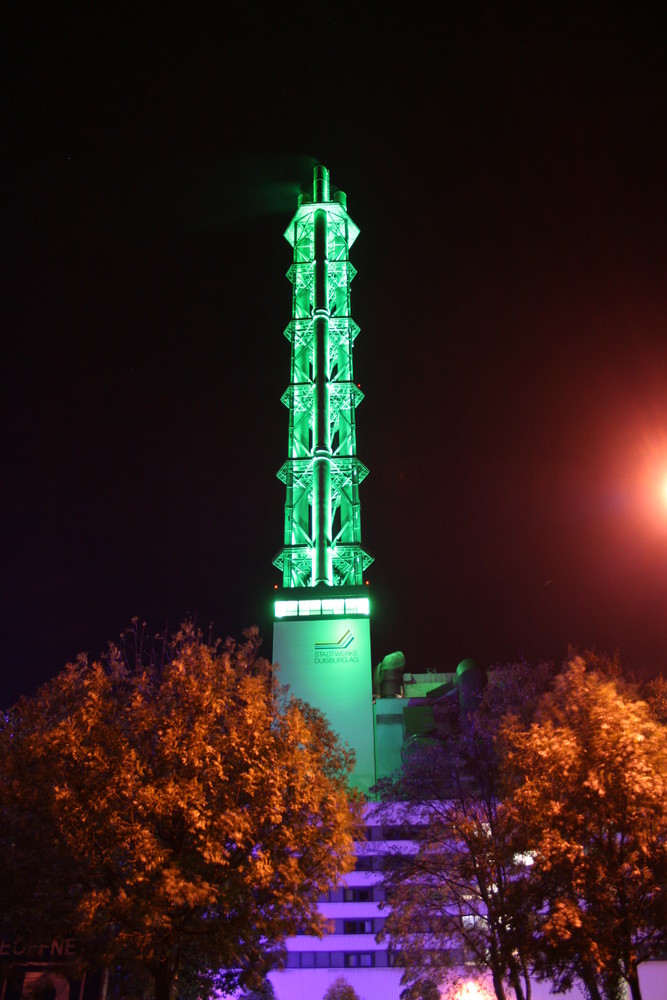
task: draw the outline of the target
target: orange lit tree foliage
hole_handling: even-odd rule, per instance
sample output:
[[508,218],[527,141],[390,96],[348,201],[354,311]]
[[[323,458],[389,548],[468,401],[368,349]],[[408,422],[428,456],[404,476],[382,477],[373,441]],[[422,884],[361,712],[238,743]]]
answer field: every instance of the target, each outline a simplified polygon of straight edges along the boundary
[[561,990],[581,979],[591,999],[624,997],[627,982],[634,1000],[641,1000],[637,965],[667,947],[667,730],[653,710],[610,672],[600,672],[594,655],[573,658],[540,704],[534,724],[527,730],[514,718],[507,719],[500,735],[507,781],[505,802],[514,825],[513,837],[517,850],[529,852],[533,858],[525,903],[540,917],[535,932],[537,968]]
[[136,625],[127,648],[111,646],[107,655],[92,663],[83,655],[31,698],[21,700],[4,718],[0,735],[0,816],[13,853],[3,852],[3,886],[12,906],[6,930],[37,934],[66,930],[75,935],[87,964],[139,967],[154,976],[156,1000],[167,1000],[180,969],[226,970],[220,985],[257,984],[268,967],[280,961],[282,941],[299,929],[320,932],[317,896],[350,869],[360,806],[346,785],[353,757],[339,742],[319,712],[284,694],[268,661],[259,655],[256,631],[250,631],[242,644],[207,642],[191,623],[185,623],[176,635],[144,653]]
[[351,985],[347,981],[344,977],[340,976],[334,980],[332,984],[328,987],[323,996],[322,1000],[359,1000],[359,996]]

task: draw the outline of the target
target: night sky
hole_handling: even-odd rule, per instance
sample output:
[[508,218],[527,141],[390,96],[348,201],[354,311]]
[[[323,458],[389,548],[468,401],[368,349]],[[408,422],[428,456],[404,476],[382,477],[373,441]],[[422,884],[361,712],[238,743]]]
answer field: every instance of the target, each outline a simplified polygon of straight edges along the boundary
[[376,557],[368,575],[374,605],[373,658],[402,648],[410,668],[452,669],[467,655],[486,665],[521,658],[562,660],[569,644],[620,652],[626,668],[651,673],[664,669],[667,637],[667,503],[661,504],[658,485],[667,473],[666,85],[664,29],[650,4],[445,4],[433,21],[424,6],[266,5],[248,3],[205,16],[198,5],[137,5],[127,14],[118,4],[44,15],[17,4],[5,25],[2,458],[2,623],[0,705],[32,691],[83,649],[96,656],[137,615],[156,632],[190,614],[223,636],[258,623],[271,653],[270,603],[279,575],[271,563],[282,542],[284,489],[274,475],[286,457],[288,413],[279,400],[289,378],[289,246],[281,237],[318,160],[326,164],[362,232],[353,248],[352,314],[360,326],[354,373],[366,396],[357,413],[358,456],[371,470],[362,488],[363,546]]

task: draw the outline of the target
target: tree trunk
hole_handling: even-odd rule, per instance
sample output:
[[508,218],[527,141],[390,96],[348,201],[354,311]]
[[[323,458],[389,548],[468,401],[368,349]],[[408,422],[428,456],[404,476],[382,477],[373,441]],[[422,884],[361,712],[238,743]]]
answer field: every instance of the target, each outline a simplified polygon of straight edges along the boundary
[[505,993],[502,974],[500,974],[494,967],[492,970],[492,976],[494,988],[497,1000],[505,1000]]
[[510,983],[514,991],[517,1000],[526,1000],[522,984],[522,980],[520,974],[515,970],[510,971]]
[[602,1000],[600,990],[595,976],[593,972],[590,971],[582,975],[582,981],[589,998],[589,1000]]
[[155,987],[155,1000],[172,1000],[175,983],[175,969],[172,963],[168,960],[164,960],[154,971]]
[[638,968],[636,964],[629,970],[628,977],[628,982],[630,989],[632,1000],[642,1000],[642,996],[641,991],[638,974]]
[[525,992],[525,996],[526,1000],[531,1000],[532,994],[532,985],[529,968],[528,970],[525,965],[526,964],[522,964],[522,978]]

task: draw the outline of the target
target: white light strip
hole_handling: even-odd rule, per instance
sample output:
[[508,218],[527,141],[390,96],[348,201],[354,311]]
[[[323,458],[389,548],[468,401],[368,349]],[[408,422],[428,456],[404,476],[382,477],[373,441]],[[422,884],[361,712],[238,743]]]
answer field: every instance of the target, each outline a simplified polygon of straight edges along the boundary
[[296,600],[279,600],[275,602],[275,618],[296,617],[341,616],[348,615],[370,615],[370,602],[368,597],[348,597],[346,598],[304,599]]

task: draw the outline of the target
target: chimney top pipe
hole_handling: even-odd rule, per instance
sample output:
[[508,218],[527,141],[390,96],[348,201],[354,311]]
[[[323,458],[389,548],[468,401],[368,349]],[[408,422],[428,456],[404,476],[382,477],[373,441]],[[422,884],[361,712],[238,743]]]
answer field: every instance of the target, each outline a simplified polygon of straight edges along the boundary
[[315,202],[326,202],[330,200],[329,187],[329,172],[327,168],[320,164],[314,168],[314,182],[313,186]]

